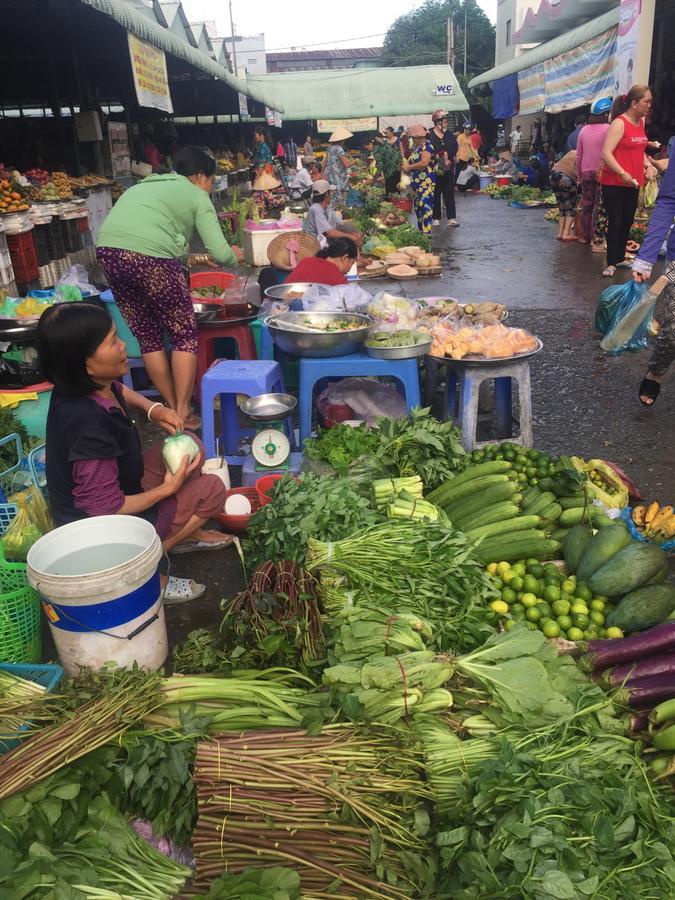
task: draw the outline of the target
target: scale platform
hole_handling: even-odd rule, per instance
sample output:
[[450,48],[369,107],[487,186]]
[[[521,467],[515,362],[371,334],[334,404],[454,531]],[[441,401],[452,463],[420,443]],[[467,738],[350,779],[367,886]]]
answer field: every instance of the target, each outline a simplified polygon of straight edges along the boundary
[[283,475],[289,473],[297,476],[301,471],[302,452],[291,452],[290,457],[290,463],[287,467],[278,469],[271,468],[260,471],[255,460],[251,454],[247,455],[243,464],[241,478],[242,486],[247,487],[254,486],[257,480],[265,476],[274,474]]

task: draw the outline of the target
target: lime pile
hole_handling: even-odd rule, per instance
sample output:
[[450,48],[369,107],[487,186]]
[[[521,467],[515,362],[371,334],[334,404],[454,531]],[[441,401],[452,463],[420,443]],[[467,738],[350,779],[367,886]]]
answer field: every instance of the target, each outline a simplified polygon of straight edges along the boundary
[[474,451],[470,454],[472,462],[477,463],[495,460],[506,460],[512,463],[519,482],[524,485],[534,486],[538,484],[540,480],[552,476],[556,471],[556,465],[547,453],[534,449],[528,449],[514,443],[506,442],[506,443],[491,445]]
[[493,578],[502,599],[492,600],[490,608],[502,618],[505,629],[510,630],[519,620],[532,630],[540,629],[547,638],[562,637],[574,641],[624,637],[621,629],[614,627],[605,627],[606,617],[611,605],[607,597],[595,596],[586,583],[578,582],[575,575],[566,576],[552,563],[544,564],[534,558],[511,563],[505,561],[488,565],[486,570]]

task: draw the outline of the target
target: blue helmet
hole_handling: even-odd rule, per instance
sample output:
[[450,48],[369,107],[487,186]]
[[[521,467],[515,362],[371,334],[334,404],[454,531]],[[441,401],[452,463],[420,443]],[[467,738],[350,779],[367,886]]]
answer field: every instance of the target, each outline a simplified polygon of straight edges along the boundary
[[612,104],[612,99],[608,97],[603,97],[595,100],[591,105],[590,110],[590,114],[595,116],[607,113],[611,110]]

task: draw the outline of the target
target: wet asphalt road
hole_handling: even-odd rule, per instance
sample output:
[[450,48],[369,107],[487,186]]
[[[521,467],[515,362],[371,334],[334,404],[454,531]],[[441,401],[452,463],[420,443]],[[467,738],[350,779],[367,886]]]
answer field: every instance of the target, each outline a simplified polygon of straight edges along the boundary
[[[458,196],[459,229],[434,228],[434,245],[443,255],[444,274],[439,278],[403,283],[381,281],[365,284],[372,293],[385,288],[409,296],[452,296],[462,301],[487,300],[503,302],[511,312],[509,323],[525,327],[543,339],[545,349],[531,360],[534,446],[554,454],[563,453],[610,459],[622,467],[642,489],[646,497],[670,503],[675,497],[675,371],[654,408],[647,410],[638,403],[637,390],[648,360],[648,352],[609,357],[600,348],[592,324],[598,294],[609,282],[601,277],[605,255],[591,253],[587,246],[555,241],[556,226],[544,220],[543,209],[517,210],[481,194]],[[209,586],[205,597],[188,605],[166,609],[171,644],[180,641],[190,629],[219,622],[219,599],[232,596],[243,587],[243,573],[234,548],[223,551],[178,557],[172,568],[174,574],[190,577]]]

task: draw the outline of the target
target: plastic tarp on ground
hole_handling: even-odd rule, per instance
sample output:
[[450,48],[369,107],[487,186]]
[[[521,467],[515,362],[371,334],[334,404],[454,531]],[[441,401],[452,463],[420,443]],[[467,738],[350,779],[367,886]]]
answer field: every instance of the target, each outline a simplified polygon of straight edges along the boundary
[[518,77],[515,73],[496,80],[493,84],[493,117],[496,119],[504,119],[512,117],[518,112],[519,104],[519,90]]
[[444,65],[433,66],[369,68],[346,70],[295,72],[260,75],[248,75],[247,82],[251,89],[265,95],[267,105],[283,111],[284,120],[336,119],[372,116],[392,116],[428,114],[437,108],[453,111],[469,110],[469,105],[450,66]]
[[611,29],[616,29],[619,21],[619,7],[617,6],[601,16],[573,29],[518,56],[499,65],[472,79],[469,83],[470,89],[491,82],[510,74],[516,73],[555,58],[560,55],[574,50],[583,44]]
[[230,87],[282,112],[284,108],[281,99],[270,104],[264,91],[235,76],[204,53],[196,49],[151,18],[147,11],[141,11],[123,0],[79,0],[84,4],[111,18],[131,34],[165,52],[181,59],[215,78],[227,83]]

